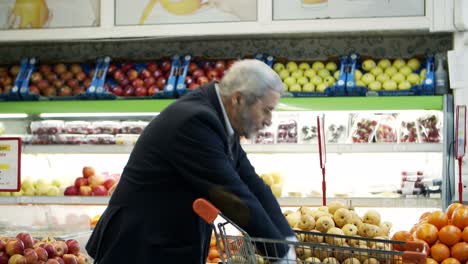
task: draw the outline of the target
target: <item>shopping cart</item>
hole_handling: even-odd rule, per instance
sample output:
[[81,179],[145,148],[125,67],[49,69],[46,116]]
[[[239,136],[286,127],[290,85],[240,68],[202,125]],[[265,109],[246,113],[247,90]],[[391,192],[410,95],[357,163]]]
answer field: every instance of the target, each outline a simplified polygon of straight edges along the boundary
[[[329,234],[325,234],[318,232],[308,232],[295,230],[297,241],[277,240],[251,237],[240,227],[225,216],[213,205],[205,199],[196,199],[193,204],[193,210],[208,223],[212,225],[220,253],[223,245],[225,253],[220,256],[223,263],[234,264],[255,264],[274,263],[283,261],[279,263],[300,263],[359,264],[399,264],[406,263],[425,264],[427,255],[423,243],[415,242],[409,242],[381,239]],[[278,252],[270,249],[276,249],[275,245],[295,247],[297,259],[284,259],[278,256]],[[241,234],[237,235],[228,235],[226,227],[232,225]],[[219,216],[223,219],[215,226],[214,221]],[[258,252],[263,252],[262,257]]]

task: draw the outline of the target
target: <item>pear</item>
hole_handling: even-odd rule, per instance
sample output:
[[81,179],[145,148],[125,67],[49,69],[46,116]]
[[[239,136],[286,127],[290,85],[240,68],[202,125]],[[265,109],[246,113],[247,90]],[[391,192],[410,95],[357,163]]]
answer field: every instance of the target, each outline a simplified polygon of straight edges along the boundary
[[[382,244],[382,242],[374,241],[368,241],[368,247],[371,248],[375,248],[377,243],[378,245],[379,243]],[[374,237],[374,239],[386,239],[385,237],[381,237],[378,236]]]
[[[344,245],[345,243],[345,238],[334,237],[332,236],[328,236],[327,238],[326,236],[326,241],[328,244],[335,245]],[[332,227],[327,230],[327,234],[342,235],[344,235],[344,233],[340,228],[334,227]]]
[[270,175],[272,176],[274,183],[279,184],[285,183],[284,182],[284,178],[281,173],[277,172],[271,172]]
[[335,226],[334,222],[332,218],[328,216],[323,216],[319,218],[318,219],[316,222],[316,229],[321,232],[324,233],[326,233],[330,228],[335,227]]
[[342,203],[338,201],[334,201],[329,204],[328,205],[328,209],[329,213],[334,214],[336,211],[337,210],[341,208],[346,208],[346,206]]
[[349,210],[349,211],[351,215],[351,220],[350,218],[347,224],[352,224],[358,227],[361,223],[362,225],[362,220],[357,213],[353,210]]
[[392,227],[392,223],[391,223],[387,221],[385,222],[384,222],[379,225],[379,229],[378,236],[381,236],[387,238],[389,235],[390,231]]
[[305,207],[300,207],[299,210],[300,211],[302,215],[309,214],[309,215],[312,214],[313,210],[309,208]]
[[299,228],[304,231],[309,231],[315,228],[315,220],[313,216],[309,215],[305,214],[307,215],[302,215],[300,220],[298,224],[298,228]]
[[265,264],[265,261],[263,257],[257,254],[255,254],[256,260],[257,263],[260,264]]
[[360,264],[360,263],[359,259],[355,258],[349,258],[345,259],[342,263],[343,264]]
[[285,217],[290,214],[294,212],[295,211],[289,210],[285,210],[283,213],[283,214]]
[[290,226],[292,227],[296,227],[299,222],[300,222],[301,218],[301,213],[298,211],[291,213],[286,216],[286,219]]
[[296,250],[296,254],[297,258],[301,259],[305,259],[311,257],[313,252],[312,248],[308,247],[307,247],[301,246],[303,247],[297,247]]
[[231,260],[231,263],[236,264],[248,264],[247,259],[242,256],[234,255]]
[[342,228],[343,231],[346,236],[353,236],[357,235],[358,229],[355,225],[351,224],[345,224]]
[[347,242],[351,247],[362,248],[368,248],[367,246],[367,242],[360,237],[359,235],[354,235],[355,239],[353,238],[349,238],[348,237]]
[[326,257],[328,258],[324,258],[322,261],[322,263],[327,264],[340,264],[338,260],[334,257]]
[[321,217],[324,216],[328,216],[328,213],[324,212],[325,211],[315,210],[317,211],[312,211],[311,213],[312,217],[313,215],[316,221]]
[[370,224],[378,226],[380,225],[381,217],[379,213],[377,211],[373,210],[370,210],[366,212],[363,217],[362,220],[364,223]]
[[322,243],[324,241],[324,237],[320,231],[314,229],[314,230],[309,231],[309,233],[305,235],[304,240],[306,242],[318,243]]
[[336,210],[333,216],[333,218],[337,226],[341,228],[342,227],[349,222],[352,217],[352,216],[348,209],[344,208],[340,208]]
[[380,264],[378,260],[374,258],[369,258],[365,260],[364,259],[363,264]]
[[329,213],[329,208],[326,206],[322,206],[320,207],[316,210],[322,211],[326,213]]
[[304,260],[306,264],[310,264],[314,263],[317,264],[321,263],[320,259],[315,257],[309,257]]
[[372,238],[376,236],[379,230],[379,227],[375,225],[364,223],[358,227],[358,234],[363,237],[365,237]]

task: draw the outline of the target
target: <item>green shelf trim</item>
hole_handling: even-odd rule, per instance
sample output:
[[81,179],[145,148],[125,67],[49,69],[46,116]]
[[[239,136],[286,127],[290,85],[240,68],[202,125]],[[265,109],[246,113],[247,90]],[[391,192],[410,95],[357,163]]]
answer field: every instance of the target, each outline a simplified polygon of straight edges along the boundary
[[[422,96],[420,97],[344,97],[322,98],[282,98],[278,107],[278,111],[332,111],[375,110],[443,110],[443,96]],[[0,113],[25,113],[29,114],[52,113],[83,113],[150,112],[160,112],[175,100],[173,99],[155,99],[153,100],[93,100],[71,101],[40,101],[18,102],[0,102]]]

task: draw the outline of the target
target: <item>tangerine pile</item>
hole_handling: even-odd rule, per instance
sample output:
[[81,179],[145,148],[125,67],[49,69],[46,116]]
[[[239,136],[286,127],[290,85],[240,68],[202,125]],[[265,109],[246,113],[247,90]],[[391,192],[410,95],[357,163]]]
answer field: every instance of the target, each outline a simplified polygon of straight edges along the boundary
[[[410,231],[398,231],[392,237],[393,240],[409,241],[419,241],[424,244],[428,255],[427,264],[468,264],[468,206],[458,203],[454,203],[450,205],[445,213],[441,211],[427,212],[421,215],[419,222],[412,227]],[[404,250],[404,246],[395,246],[394,250]]]

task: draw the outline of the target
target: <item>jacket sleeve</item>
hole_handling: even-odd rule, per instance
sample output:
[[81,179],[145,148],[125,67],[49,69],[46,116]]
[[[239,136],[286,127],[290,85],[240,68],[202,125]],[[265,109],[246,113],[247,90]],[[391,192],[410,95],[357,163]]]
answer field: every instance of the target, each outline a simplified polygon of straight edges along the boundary
[[[284,240],[284,236],[277,228],[259,201],[238,175],[230,158],[227,154],[227,145],[224,139],[224,128],[219,121],[214,121],[212,115],[206,114],[196,114],[184,121],[173,137],[174,142],[170,142],[173,166],[183,178],[200,196],[209,200],[226,216],[246,231],[251,237],[255,237]],[[282,257],[287,253],[288,249],[287,245],[276,243],[269,243],[262,247],[258,248],[262,254],[277,257]]]
[[244,183],[248,186],[249,190],[252,192],[262,205],[265,210],[277,228],[282,234],[285,237],[294,237],[294,233],[292,229],[289,225],[286,219],[282,213],[280,207],[269,186],[265,184],[261,178],[257,175],[254,168],[251,164],[247,157],[245,152],[239,147],[240,156],[239,161],[239,174]]

